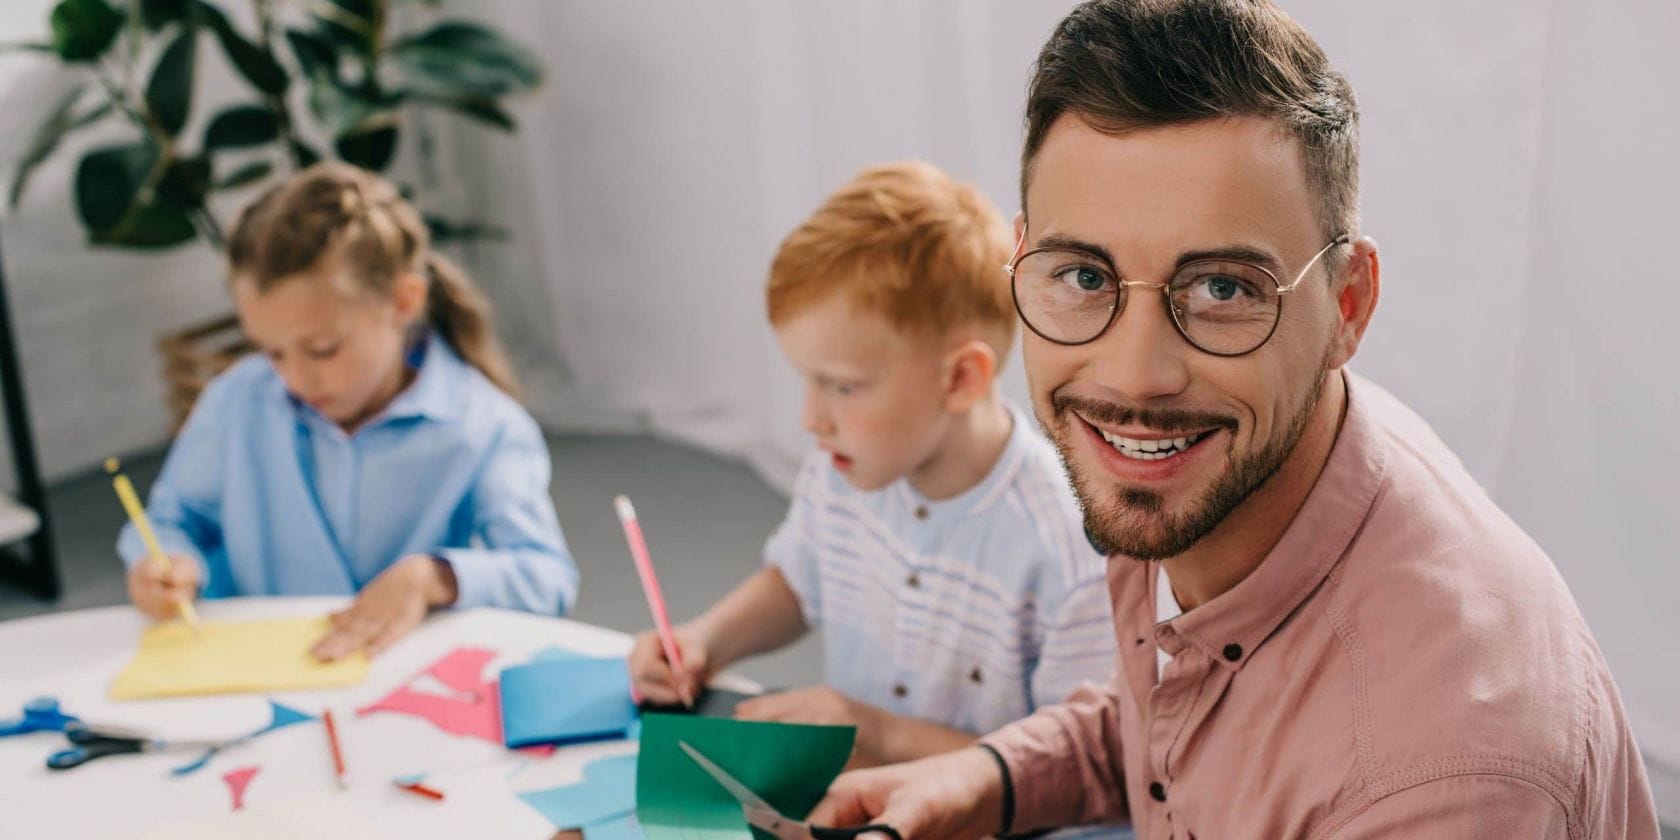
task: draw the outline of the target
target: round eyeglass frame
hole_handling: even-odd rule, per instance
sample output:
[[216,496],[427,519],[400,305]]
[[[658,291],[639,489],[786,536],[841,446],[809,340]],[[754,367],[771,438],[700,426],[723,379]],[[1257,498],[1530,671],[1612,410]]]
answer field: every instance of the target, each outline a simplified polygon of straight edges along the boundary
[[[1094,342],[1106,334],[1123,311],[1127,302],[1126,288],[1133,287],[1162,291],[1161,300],[1169,318],[1182,338],[1198,351],[1229,359],[1254,353],[1270,341],[1282,319],[1284,297],[1300,285],[1314,266],[1333,249],[1351,241],[1351,234],[1344,232],[1334,238],[1311,258],[1291,283],[1285,285],[1269,270],[1251,262],[1221,258],[1196,260],[1179,267],[1174,272],[1174,276],[1196,265],[1207,263],[1237,263],[1261,272],[1274,283],[1278,297],[1277,309],[1268,333],[1252,347],[1241,351],[1225,352],[1209,349],[1190,336],[1167,292],[1170,284],[1125,279],[1108,258],[1072,249],[1055,247],[1039,248],[1020,253],[1001,268],[1011,279],[1011,296],[1018,316],[1027,328],[1046,341],[1063,346],[1078,346]],[[1061,252],[1080,253],[1089,258],[1101,260],[1111,275],[1116,278],[1114,297],[1115,301],[1108,318],[1089,338],[1078,340],[1065,340],[1048,335],[1032,322],[1022,305],[1016,271],[1020,263],[1036,253]],[[1025,242],[1025,228],[1016,250]]]

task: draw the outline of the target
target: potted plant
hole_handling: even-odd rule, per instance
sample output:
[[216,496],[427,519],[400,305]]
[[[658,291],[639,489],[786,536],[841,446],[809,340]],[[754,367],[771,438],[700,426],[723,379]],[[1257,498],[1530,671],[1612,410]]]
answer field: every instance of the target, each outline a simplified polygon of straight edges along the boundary
[[[158,250],[201,239],[220,249],[224,230],[212,204],[221,193],[254,186],[331,156],[379,173],[391,166],[412,109],[442,109],[509,132],[516,127],[505,101],[538,86],[543,71],[534,55],[490,28],[466,20],[432,20],[412,31],[395,34],[392,17],[417,18],[395,0],[311,0],[292,9],[279,0],[246,0],[256,31],[244,31],[212,0],[130,0],[120,7],[109,0],[62,0],[50,11],[50,41],[21,47],[51,54],[85,76],[51,111],[18,164],[9,200],[14,207],[24,196],[32,169],[52,155],[66,135],[112,120],[128,125],[130,139],[89,149],[79,160],[71,186],[73,204],[91,245]],[[230,315],[165,336],[161,341],[172,410],[180,423],[208,379],[248,350]],[[218,48],[250,92],[247,100],[224,108],[208,120],[198,137],[185,131],[193,111],[200,50]],[[434,235],[441,240],[499,233],[482,225],[455,222],[427,213]],[[425,205],[407,185],[403,192]]]

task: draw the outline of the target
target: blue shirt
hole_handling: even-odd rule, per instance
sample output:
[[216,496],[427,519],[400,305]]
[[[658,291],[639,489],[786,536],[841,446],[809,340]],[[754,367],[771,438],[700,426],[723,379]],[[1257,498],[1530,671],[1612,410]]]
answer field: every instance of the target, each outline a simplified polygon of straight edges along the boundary
[[[209,383],[172,447],[149,499],[148,511],[164,549],[198,559],[206,598],[233,596],[354,594],[397,560],[413,553],[444,558],[455,572],[459,607],[488,605],[553,615],[566,613],[574,605],[580,576],[565,544],[548,491],[550,458],[539,427],[520,405],[463,360],[442,340],[428,335],[409,358],[417,375],[386,409],[350,434],[291,396],[265,357],[249,356]],[[118,539],[118,553],[130,566],[147,554],[131,524]]]
[[778,568],[798,597],[807,625],[822,628],[825,681],[846,695],[887,710],[977,734],[989,732],[1044,705],[1058,703],[1083,681],[1104,682],[1113,674],[1116,654],[1104,556],[1092,548],[1054,448],[1038,434],[1032,420],[1012,405],[1013,430],[1002,454],[982,482],[953,498],[929,501],[903,479],[877,492],[863,492],[848,484],[825,453],[815,453],[801,468],[787,518],[766,545],[766,561]]

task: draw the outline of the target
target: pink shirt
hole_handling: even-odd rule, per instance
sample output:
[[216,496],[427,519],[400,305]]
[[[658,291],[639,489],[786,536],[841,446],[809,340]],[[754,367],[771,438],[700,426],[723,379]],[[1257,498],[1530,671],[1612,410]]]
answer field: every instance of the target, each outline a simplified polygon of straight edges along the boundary
[[[1563,580],[1543,552],[1492,502],[1425,422],[1379,387],[1349,375],[1349,406],[1328,463],[1297,517],[1261,565],[1232,590],[1170,621],[1153,626],[1157,566],[1111,557],[1108,575],[1120,652],[1115,683],[1103,689],[1090,684],[1068,699],[985,738],[1008,763],[1017,806],[1013,829],[1131,819],[1141,840],[1271,838],[1571,838],[1659,838],[1652,795],[1612,677]],[[1156,644],[1174,656],[1157,681]]]

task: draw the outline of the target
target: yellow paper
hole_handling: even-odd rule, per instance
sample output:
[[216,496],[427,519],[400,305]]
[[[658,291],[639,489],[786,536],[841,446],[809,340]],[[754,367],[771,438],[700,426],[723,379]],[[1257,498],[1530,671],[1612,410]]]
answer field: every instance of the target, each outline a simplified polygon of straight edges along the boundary
[[332,663],[320,663],[308,652],[329,630],[327,617],[307,618],[244,622],[201,622],[196,633],[185,623],[174,621],[151,626],[144,634],[135,656],[112,683],[111,697],[118,700],[197,695],[315,689],[353,685],[364,679],[370,663],[362,652]]

